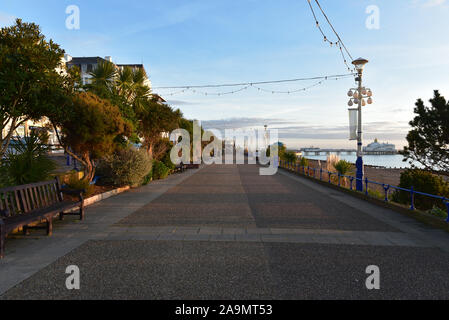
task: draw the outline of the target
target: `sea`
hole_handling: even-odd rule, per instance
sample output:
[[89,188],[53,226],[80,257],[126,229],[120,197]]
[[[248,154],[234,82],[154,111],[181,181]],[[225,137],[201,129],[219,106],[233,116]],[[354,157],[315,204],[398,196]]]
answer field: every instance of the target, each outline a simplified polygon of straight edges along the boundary
[[[367,165],[383,167],[390,168],[410,168],[411,166],[409,162],[403,162],[404,157],[398,153],[394,155],[363,155],[364,164]],[[357,158],[355,154],[339,154],[340,159],[345,160],[352,163],[355,163]],[[328,159],[326,155],[306,155],[305,158],[324,161]],[[418,167],[422,167],[418,164],[414,163]]]

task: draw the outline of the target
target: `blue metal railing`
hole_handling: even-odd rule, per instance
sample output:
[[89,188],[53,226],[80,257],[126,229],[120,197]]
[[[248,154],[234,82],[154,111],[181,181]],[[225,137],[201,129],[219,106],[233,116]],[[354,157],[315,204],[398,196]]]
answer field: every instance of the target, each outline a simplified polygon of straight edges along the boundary
[[[407,192],[410,194],[410,210],[415,210],[415,199],[416,195],[419,195],[439,200],[441,200],[446,207],[448,216],[446,220],[449,224],[449,198],[441,196],[421,192],[414,190],[413,186],[409,189],[404,188],[388,184],[381,183],[367,179],[369,178],[360,179],[353,176],[343,175],[337,172],[333,172],[326,170],[314,168],[307,166],[301,166],[295,163],[279,160],[279,166],[281,167],[316,179],[316,172],[319,171],[319,180],[323,182],[323,173],[328,174],[328,183],[332,183],[332,176],[337,176],[337,185],[341,188],[341,178],[348,178],[350,184],[349,189],[354,191],[353,186],[354,181],[361,181],[364,185],[364,192],[366,196],[369,196],[369,184],[381,186],[384,191],[384,202],[390,202],[388,195],[391,190],[397,190]],[[310,175],[312,171],[314,175]]]

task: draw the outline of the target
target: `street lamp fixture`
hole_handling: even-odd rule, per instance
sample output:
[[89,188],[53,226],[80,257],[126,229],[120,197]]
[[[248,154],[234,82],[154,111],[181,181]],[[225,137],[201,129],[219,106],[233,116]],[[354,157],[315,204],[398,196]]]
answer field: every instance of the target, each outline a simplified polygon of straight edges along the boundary
[[[363,191],[363,183],[364,169],[363,162],[362,139],[362,107],[366,106],[366,104],[372,104],[372,93],[371,89],[363,87],[362,83],[362,79],[363,71],[365,66],[369,61],[363,58],[358,58],[352,62],[352,63],[357,71],[358,75],[355,80],[358,82],[358,87],[350,89],[347,96],[351,97],[348,105],[351,106],[355,104],[358,105],[357,112],[358,116],[357,137],[357,142],[356,181],[356,191]],[[366,100],[364,99],[369,98]]]
[[369,61],[363,58],[359,58],[355,60],[352,63],[355,67],[359,74],[360,76],[363,72],[364,67]]

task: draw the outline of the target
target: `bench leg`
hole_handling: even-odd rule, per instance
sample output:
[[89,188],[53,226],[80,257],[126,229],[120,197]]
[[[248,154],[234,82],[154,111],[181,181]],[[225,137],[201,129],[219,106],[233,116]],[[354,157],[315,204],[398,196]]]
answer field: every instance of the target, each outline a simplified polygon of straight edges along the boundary
[[80,208],[79,214],[80,216],[80,220],[83,220],[84,218],[84,208],[83,204]]
[[5,251],[5,245],[6,237],[5,226],[2,220],[0,220],[0,259],[4,257]]
[[61,220],[61,222],[64,218],[64,212],[60,212],[59,215],[59,220]]
[[47,219],[47,235],[50,236],[52,235],[52,230],[53,226],[52,223],[52,219],[51,217]]

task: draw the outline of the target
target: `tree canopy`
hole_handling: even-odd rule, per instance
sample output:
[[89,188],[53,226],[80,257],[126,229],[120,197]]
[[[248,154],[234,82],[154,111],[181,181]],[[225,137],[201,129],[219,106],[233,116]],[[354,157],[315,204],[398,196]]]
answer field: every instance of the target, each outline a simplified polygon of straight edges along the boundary
[[156,100],[152,99],[146,102],[143,109],[138,112],[139,126],[139,133],[143,139],[143,144],[152,158],[155,144],[162,138],[161,134],[165,132],[169,133],[171,131],[179,127],[179,123],[182,117],[180,110],[173,110],[169,105],[158,103]]
[[[14,131],[27,120],[38,120],[54,107],[57,96],[53,94],[54,83],[58,83],[62,66],[61,62],[64,52],[59,46],[51,40],[47,41],[41,32],[39,26],[33,23],[25,23],[18,18],[14,26],[0,28],[0,160],[6,151]],[[9,128],[5,137],[1,136],[2,129]]]
[[84,179],[90,181],[94,178],[95,170],[94,161],[113,152],[116,147],[115,138],[119,135],[126,135],[130,134],[131,128],[130,124],[122,118],[119,108],[108,101],[88,92],[82,92],[74,95],[72,103],[68,108],[71,108],[70,115],[60,123],[62,130],[62,143],[70,148],[79,160],[84,166],[85,175]]
[[412,129],[407,136],[408,146],[404,146],[404,155],[406,159],[418,162],[427,169],[434,171],[439,171],[445,174],[449,174],[449,104],[443,96],[436,90],[434,93],[434,98],[429,100],[432,106],[425,106],[422,100],[418,98],[414,112],[417,116],[409,123]]

